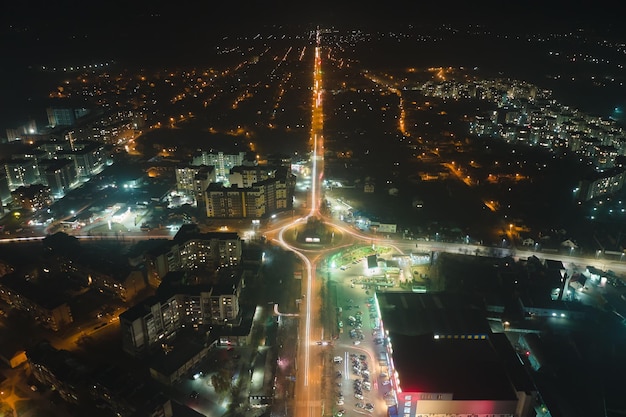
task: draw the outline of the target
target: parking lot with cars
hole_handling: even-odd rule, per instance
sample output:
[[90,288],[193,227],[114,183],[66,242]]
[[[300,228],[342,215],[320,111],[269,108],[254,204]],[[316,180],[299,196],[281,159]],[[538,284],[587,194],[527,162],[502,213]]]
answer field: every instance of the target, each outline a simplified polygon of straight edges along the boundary
[[384,339],[379,326],[379,319],[373,291],[360,285],[355,284],[363,267],[358,263],[348,268],[337,268],[330,277],[337,283],[338,322],[343,323],[339,329],[339,336],[333,345],[334,384],[333,389],[334,397],[335,416],[366,415],[384,416],[387,412],[387,399],[393,397],[390,393],[391,386],[388,375]]

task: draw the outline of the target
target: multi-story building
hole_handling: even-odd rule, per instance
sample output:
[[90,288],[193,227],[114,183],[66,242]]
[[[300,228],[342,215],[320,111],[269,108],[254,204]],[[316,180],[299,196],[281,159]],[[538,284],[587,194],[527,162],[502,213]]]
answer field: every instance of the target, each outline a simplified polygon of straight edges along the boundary
[[191,165],[198,166],[202,165],[215,167],[217,179],[221,181],[226,179],[231,169],[237,166],[243,165],[246,160],[246,152],[239,152],[231,154],[227,154],[221,151],[216,152],[213,151],[209,152],[201,152],[193,157]]
[[71,159],[60,159],[58,160],[50,160],[42,163],[42,168],[44,168],[44,183],[50,187],[51,192],[55,198],[60,198],[66,194],[77,180],[76,165]]
[[6,204],[12,200],[11,191],[8,178],[6,174],[0,170],[0,206]]
[[[293,208],[293,195],[295,187],[295,176],[289,173],[283,176],[269,177],[256,182],[247,187],[232,185],[226,188],[221,182],[210,184],[206,191],[206,209],[207,217],[218,218],[250,218],[257,219],[269,216],[277,211]],[[253,180],[254,175],[246,175],[247,179],[241,178],[242,183]],[[241,172],[252,173],[245,170]]]
[[42,141],[37,143],[37,149],[45,153],[41,159],[54,159],[59,151],[61,152],[69,148],[69,144],[59,141]]
[[24,150],[12,152],[11,157],[12,160],[28,161],[32,163],[32,167],[31,169],[34,177],[27,180],[32,184],[41,181],[39,166],[41,162],[47,158],[47,155],[45,151],[35,148],[30,147]]
[[112,415],[123,417],[145,416],[154,417],[170,417],[176,415],[173,411],[171,401],[167,399],[158,386],[146,378],[142,378],[124,367],[110,364],[103,364],[92,371],[85,383],[86,394],[99,408],[109,410]]
[[74,109],[72,108],[61,108],[51,107],[46,109],[47,111],[48,122],[51,127],[59,126],[73,126],[78,118],[82,117],[88,114],[90,110],[83,108]]
[[19,207],[25,210],[36,211],[48,207],[53,203],[53,199],[51,195],[50,188],[41,184],[34,184],[26,187],[22,186],[11,192],[12,200],[14,206]]
[[245,273],[242,269],[223,268],[217,284],[203,283],[183,272],[175,272],[169,273],[155,295],[132,307],[120,315],[120,322],[124,350],[133,355],[139,355],[162,343],[172,339],[182,327],[197,328],[207,325],[236,325],[240,322],[239,298],[245,279]]
[[153,248],[145,254],[145,260],[149,284],[154,287],[158,287],[166,274],[173,271],[190,270],[213,270],[220,267],[230,266],[239,264],[242,253],[242,241],[236,232],[217,232],[201,233],[197,225],[185,224],[179,230],[172,241],[165,241],[159,246]]
[[231,169],[229,174],[228,179],[230,185],[236,185],[241,188],[248,188],[253,186],[257,183],[267,179],[276,177],[276,167],[270,167],[265,165],[247,166],[238,166]]
[[246,217],[245,205],[244,190],[235,186],[229,187],[225,187],[222,182],[211,183],[206,190],[206,211],[207,217],[214,218],[242,218]]
[[598,197],[615,193],[622,188],[626,179],[626,172],[624,168],[613,168],[599,174],[594,178],[581,180],[578,187],[574,190],[576,198],[580,201],[588,201]]
[[162,279],[167,273],[180,270],[182,266],[180,255],[180,247],[175,243],[171,243],[168,241],[159,246],[153,248],[146,252],[145,257],[145,263],[148,276],[148,284],[154,288],[158,288]]
[[204,205],[204,193],[210,183],[217,181],[217,173],[214,166],[204,166],[199,166],[178,167],[175,171],[177,191],[191,197],[193,197],[197,204]]
[[169,342],[161,349],[153,351],[146,360],[148,363],[150,376],[157,381],[164,385],[169,386],[188,378],[197,372],[201,364],[202,360],[208,356],[209,348],[204,340],[198,340],[200,335],[189,334],[189,332],[185,332],[174,341]]
[[70,262],[65,262],[61,263],[63,272],[69,273],[80,281],[86,284],[115,296],[123,301],[127,301],[131,300],[141,291],[146,288],[146,284],[143,272],[139,269],[131,267],[128,263],[113,259],[106,259],[86,256],[79,259],[75,259]]
[[206,208],[205,192],[209,185],[209,184],[217,182],[216,170],[214,166],[210,166],[208,167],[204,167],[198,171],[194,178],[193,191],[193,195],[195,200],[198,207],[202,208]]
[[198,232],[194,233],[189,231],[193,230],[194,225],[183,225],[172,241],[177,243],[180,250],[180,260],[181,264],[180,268],[185,270],[198,269],[206,269],[213,270],[220,267],[236,265],[240,262],[242,251],[242,243],[240,238],[236,232],[214,232],[204,233]]
[[76,404],[85,399],[81,392],[87,378],[89,371],[81,362],[68,351],[55,349],[49,342],[45,341],[39,343],[26,351],[29,366],[33,376],[38,382],[47,387],[53,389],[67,402]]
[[37,134],[37,126],[36,121],[31,119],[25,124],[14,129],[10,128],[7,128],[6,133],[8,142],[11,142],[23,140],[26,136],[31,135]]
[[144,300],[140,303],[120,314],[120,325],[122,333],[122,342],[124,350],[132,355],[136,355],[148,350],[152,346],[162,340],[164,342],[173,337],[178,329],[181,327],[181,321],[180,310],[176,295],[165,299],[160,299],[157,297],[153,296]]
[[121,417],[149,416],[154,417],[170,417],[176,415],[186,415],[193,416],[200,415],[187,407],[167,398],[156,383],[146,378],[139,377],[130,370],[104,363],[93,370],[69,351],[56,349],[47,341],[43,341],[26,350],[26,354],[29,366],[33,376],[38,383],[58,393],[64,401],[82,406],[108,410],[114,415]]
[[4,169],[9,182],[10,189],[14,189],[21,186],[25,186],[33,184],[39,181],[40,178],[39,173],[39,168],[37,162],[32,159],[27,159],[20,158],[16,159],[4,160]]
[[189,195],[193,195],[195,190],[195,185],[194,180],[199,171],[205,167],[201,166],[191,166],[189,167],[177,167],[175,170],[177,191],[184,194]]
[[10,273],[0,278],[0,298],[7,304],[16,309],[26,313],[44,327],[54,331],[57,331],[74,321],[69,306],[64,298],[59,295],[41,289],[33,285],[24,277],[15,273]]
[[106,163],[107,159],[103,144],[95,142],[75,142],[72,151],[59,151],[56,156],[60,158],[64,158],[74,161],[76,174],[78,178],[87,178],[102,170]]

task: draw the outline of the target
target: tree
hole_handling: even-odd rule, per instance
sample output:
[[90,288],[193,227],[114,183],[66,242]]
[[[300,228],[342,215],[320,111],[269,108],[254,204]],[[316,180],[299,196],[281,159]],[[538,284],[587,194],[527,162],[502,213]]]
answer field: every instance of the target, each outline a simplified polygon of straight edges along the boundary
[[219,397],[223,399],[226,394],[230,391],[231,387],[231,379],[229,373],[227,369],[222,368],[219,372],[211,376],[211,383]]

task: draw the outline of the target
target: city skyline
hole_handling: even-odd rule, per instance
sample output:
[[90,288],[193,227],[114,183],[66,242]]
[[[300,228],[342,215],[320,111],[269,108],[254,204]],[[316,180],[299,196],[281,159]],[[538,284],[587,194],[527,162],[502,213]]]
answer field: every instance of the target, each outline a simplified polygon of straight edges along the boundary
[[[346,5],[315,4],[308,15],[292,4],[254,2],[221,8],[204,5],[148,6],[141,3],[96,14],[86,9],[64,10],[36,2],[12,8],[8,30],[17,62],[6,88],[1,168],[0,341],[6,376],[0,401],[13,408],[21,395],[35,408],[53,399],[64,402],[68,414],[92,406],[130,417],[176,409],[203,414],[329,416],[473,413],[524,417],[607,414],[622,407],[618,378],[623,365],[625,302],[626,137],[620,104],[625,88],[626,43],[603,18],[610,9],[598,7],[586,15],[587,28],[580,28],[584,7],[551,2],[537,20],[538,7],[529,7],[507,22],[518,6],[466,5],[442,15],[441,5],[392,4],[355,11]],[[438,351],[454,356],[470,351],[459,374]],[[481,369],[499,383],[473,383]],[[41,5],[30,17],[14,16]],[[219,25],[202,26],[209,14]],[[66,374],[68,362],[81,372]],[[124,380],[144,389],[130,391]]]

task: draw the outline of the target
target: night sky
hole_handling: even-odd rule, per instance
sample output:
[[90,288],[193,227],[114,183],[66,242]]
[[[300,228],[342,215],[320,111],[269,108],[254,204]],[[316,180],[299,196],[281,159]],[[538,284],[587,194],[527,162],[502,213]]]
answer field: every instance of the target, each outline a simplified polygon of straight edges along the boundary
[[142,50],[152,53],[165,53],[170,48],[183,43],[200,47],[211,40],[229,33],[246,33],[270,25],[310,24],[373,27],[392,27],[408,22],[418,25],[445,23],[473,23],[503,28],[518,27],[529,31],[553,27],[589,25],[623,33],[619,3],[615,1],[584,2],[559,0],[501,1],[390,1],[379,2],[317,1],[195,1],[158,2],[143,0],[114,0],[102,2],[22,0],[4,3],[0,11],[1,35],[0,44],[5,62],[9,56],[16,66],[54,58],[59,59]]
[[115,60],[140,66],[171,64],[201,64],[206,50],[223,37],[254,33],[272,26],[295,27],[306,27],[331,25],[367,29],[390,29],[409,23],[416,26],[446,23],[484,25],[491,28],[526,32],[584,26],[591,26],[625,39],[619,3],[606,1],[587,2],[558,0],[554,1],[413,1],[355,2],[326,0],[314,2],[290,1],[193,1],[159,2],[143,0],[89,2],[70,0],[51,1],[22,0],[4,3],[0,12],[0,46],[3,62],[0,68],[0,136],[4,136],[4,129],[22,124],[32,115],[32,96],[47,90],[45,77],[35,73],[34,68],[43,65],[71,65],[94,62],[98,60]]

